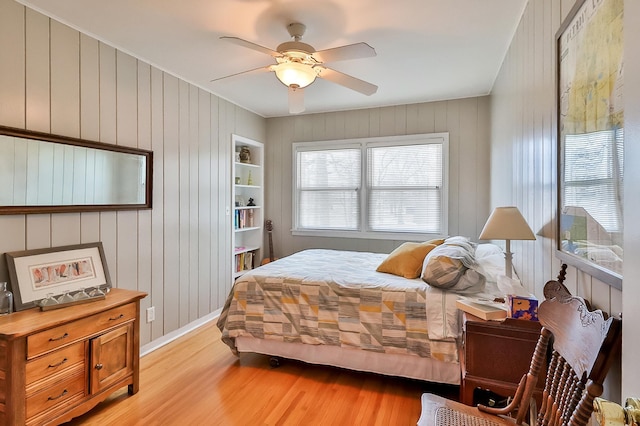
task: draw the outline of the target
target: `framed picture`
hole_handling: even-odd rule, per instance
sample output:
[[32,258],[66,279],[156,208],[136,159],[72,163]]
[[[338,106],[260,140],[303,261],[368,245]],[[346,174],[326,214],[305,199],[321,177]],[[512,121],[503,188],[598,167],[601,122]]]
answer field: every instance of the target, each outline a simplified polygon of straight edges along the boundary
[[90,243],[41,249],[12,252],[5,253],[7,262],[11,289],[14,295],[14,305],[16,311],[27,309],[36,306],[36,302],[52,294],[56,295],[76,292],[80,290],[94,287],[111,288],[111,282],[106,263],[103,247],[101,242]]
[[624,112],[623,107],[623,12],[624,0],[608,0],[590,1],[578,0],[556,34],[557,67],[558,183],[557,258],[616,288],[622,289],[623,245]]

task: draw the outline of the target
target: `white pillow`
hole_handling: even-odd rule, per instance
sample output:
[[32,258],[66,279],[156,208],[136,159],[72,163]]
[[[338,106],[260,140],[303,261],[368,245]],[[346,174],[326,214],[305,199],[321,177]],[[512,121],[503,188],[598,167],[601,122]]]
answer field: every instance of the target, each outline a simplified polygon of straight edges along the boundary
[[485,244],[479,244],[476,246],[475,257],[477,261],[487,256],[498,254],[503,255],[503,249],[495,244],[487,243]]
[[456,285],[460,279],[470,267],[478,266],[474,258],[475,250],[475,244],[469,241],[469,239],[464,237],[452,237],[445,240],[443,244],[436,247],[428,253],[424,260],[421,278],[429,285],[442,289],[449,289]]

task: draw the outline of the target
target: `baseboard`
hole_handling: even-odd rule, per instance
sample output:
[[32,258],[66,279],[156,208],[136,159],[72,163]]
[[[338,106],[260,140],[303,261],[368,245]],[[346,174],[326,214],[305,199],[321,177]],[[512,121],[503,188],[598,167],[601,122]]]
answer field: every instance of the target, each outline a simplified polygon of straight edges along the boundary
[[144,356],[177,339],[209,322],[218,318],[221,313],[222,309],[219,309],[203,317],[165,335],[145,345],[141,346],[140,351],[140,357]]

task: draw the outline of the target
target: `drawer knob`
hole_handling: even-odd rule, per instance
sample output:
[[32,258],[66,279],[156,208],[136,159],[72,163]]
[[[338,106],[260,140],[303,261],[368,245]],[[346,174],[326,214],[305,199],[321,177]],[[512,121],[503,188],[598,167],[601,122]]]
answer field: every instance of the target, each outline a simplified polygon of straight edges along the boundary
[[54,397],[50,396],[48,398],[49,402],[50,401],[56,400],[64,396],[68,393],[67,389],[64,389],[62,393],[59,395]]
[[50,338],[49,341],[52,342],[61,340],[68,337],[69,335],[69,334],[65,332],[62,336],[55,338]]
[[103,368],[103,364],[99,363],[95,365],[95,369],[97,370],[101,370]]
[[69,360],[65,357],[62,361],[56,364],[51,364],[47,366],[50,368],[56,368],[64,364]]

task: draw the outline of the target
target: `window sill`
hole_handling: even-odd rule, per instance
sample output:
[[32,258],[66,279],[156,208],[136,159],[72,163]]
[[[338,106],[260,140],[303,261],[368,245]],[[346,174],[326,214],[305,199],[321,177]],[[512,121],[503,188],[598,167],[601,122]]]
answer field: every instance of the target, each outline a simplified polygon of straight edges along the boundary
[[369,232],[330,230],[292,230],[291,232],[293,236],[308,236],[315,237],[338,238],[374,239],[385,240],[396,240],[421,242],[433,239],[444,238],[447,237],[439,234],[415,233]]

